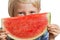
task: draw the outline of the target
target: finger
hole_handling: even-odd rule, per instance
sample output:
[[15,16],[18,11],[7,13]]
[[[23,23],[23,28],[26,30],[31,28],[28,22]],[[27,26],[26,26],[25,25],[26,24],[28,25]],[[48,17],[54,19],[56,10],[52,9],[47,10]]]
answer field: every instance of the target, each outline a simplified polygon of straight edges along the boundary
[[0,39],[6,39],[8,37],[6,35],[2,35],[1,34]]
[[7,35],[2,35],[2,36],[4,39],[7,38]]
[[49,31],[49,33],[55,35],[53,36],[57,36],[59,34],[56,32]]
[[0,30],[0,35],[3,33],[7,35],[8,33],[6,31],[2,30]]
[[59,30],[51,28],[51,29],[47,31],[50,31],[55,32],[59,34],[60,32]]
[[5,39],[1,38],[0,40],[8,40],[6,39]]
[[4,30],[0,30],[0,33],[6,32]]
[[55,24],[51,24],[47,26],[49,27],[54,26],[55,27],[59,27],[59,26]]
[[60,33],[60,29],[58,28],[59,29],[55,28],[48,28],[48,32],[49,31]]
[[60,34],[60,30],[54,29],[48,29],[48,31],[56,32]]
[[58,31],[59,27],[56,25],[48,25],[48,30],[51,29],[57,29]]
[[52,30],[53,31],[58,29],[55,28],[48,28],[48,30]]

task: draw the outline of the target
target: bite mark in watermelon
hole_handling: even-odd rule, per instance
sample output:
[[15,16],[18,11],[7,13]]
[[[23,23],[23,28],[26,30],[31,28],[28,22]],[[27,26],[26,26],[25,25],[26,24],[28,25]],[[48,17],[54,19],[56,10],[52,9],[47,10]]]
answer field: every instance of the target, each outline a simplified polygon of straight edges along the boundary
[[2,20],[3,29],[5,29],[9,36],[15,39],[21,40],[20,39],[22,40],[23,39],[29,39],[27,40],[35,39],[43,35],[47,29],[47,24],[48,26],[50,19],[50,15],[51,17],[50,13],[41,13],[39,14],[35,14],[23,16],[15,17],[8,18],[4,18],[2,19],[3,21]]

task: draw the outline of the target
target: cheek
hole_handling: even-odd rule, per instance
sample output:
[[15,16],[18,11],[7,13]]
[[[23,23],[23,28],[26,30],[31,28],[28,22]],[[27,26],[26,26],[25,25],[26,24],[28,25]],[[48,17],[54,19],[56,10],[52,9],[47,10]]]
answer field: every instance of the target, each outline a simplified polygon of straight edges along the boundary
[[35,10],[37,14],[38,12],[39,14],[39,10]]
[[14,12],[14,17],[19,16],[17,12]]
[[36,14],[39,14],[39,11],[37,11]]

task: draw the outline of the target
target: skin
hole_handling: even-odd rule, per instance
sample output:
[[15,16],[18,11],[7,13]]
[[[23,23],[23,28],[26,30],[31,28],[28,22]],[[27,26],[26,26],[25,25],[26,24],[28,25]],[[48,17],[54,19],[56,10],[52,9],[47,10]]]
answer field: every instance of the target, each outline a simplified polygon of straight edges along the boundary
[[39,12],[40,11],[31,4],[27,4],[19,3],[21,4],[18,3],[15,7],[14,12],[14,16],[22,16],[34,14]]
[[[35,14],[39,13],[39,10],[31,4],[29,4],[17,3],[17,4],[14,9],[14,16],[22,16],[34,14],[37,13]],[[48,29],[50,36],[49,35],[49,40],[54,40],[54,38],[60,33],[59,29],[60,31],[60,28],[55,24],[50,24],[49,26],[48,24]],[[4,39],[7,37],[6,34],[0,33],[2,35],[0,36],[3,40]],[[1,36],[6,35],[3,37]],[[2,30],[2,32],[3,32],[3,31]]]
[[48,30],[50,35],[49,36],[49,40],[55,40],[55,38],[59,33],[60,35],[60,29],[58,25],[54,24],[50,24],[49,26],[48,24]]
[[5,31],[4,30],[0,30],[0,40],[6,40],[7,35]]

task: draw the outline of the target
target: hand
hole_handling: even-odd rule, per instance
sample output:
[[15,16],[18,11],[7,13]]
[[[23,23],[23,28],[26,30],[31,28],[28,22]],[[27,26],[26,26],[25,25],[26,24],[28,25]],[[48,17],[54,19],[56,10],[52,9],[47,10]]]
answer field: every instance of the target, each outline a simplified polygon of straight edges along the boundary
[[48,25],[48,29],[50,38],[53,39],[59,34],[60,34],[60,29],[58,25],[54,24],[50,25]]
[[7,37],[7,36],[6,32],[0,29],[0,40],[8,40],[6,39]]

